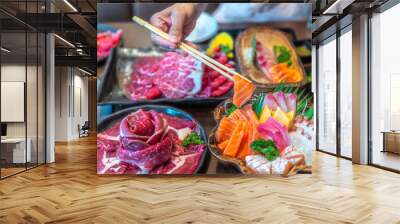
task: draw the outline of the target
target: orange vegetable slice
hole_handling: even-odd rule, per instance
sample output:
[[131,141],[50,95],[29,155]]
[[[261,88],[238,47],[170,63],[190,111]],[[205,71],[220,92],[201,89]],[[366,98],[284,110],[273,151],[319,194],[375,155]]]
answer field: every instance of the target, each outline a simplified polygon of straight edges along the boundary
[[234,81],[234,89],[233,104],[238,107],[240,107],[246,103],[252,96],[256,88],[253,84],[247,81],[236,75],[233,77]]

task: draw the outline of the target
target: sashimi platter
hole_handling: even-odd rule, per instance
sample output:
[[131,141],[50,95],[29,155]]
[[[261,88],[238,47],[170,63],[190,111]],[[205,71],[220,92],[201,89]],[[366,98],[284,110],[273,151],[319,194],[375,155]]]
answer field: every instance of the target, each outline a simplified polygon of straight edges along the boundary
[[[197,49],[185,41],[179,43],[176,49],[165,50],[156,46],[145,48],[126,48],[118,47],[112,72],[109,72],[105,87],[100,89],[108,96],[99,100],[99,106],[112,105],[113,111],[107,116],[102,117],[98,124],[97,147],[97,174],[132,174],[136,175],[167,174],[189,175],[196,174],[219,174],[230,173],[258,175],[273,175],[288,176],[311,173],[312,159],[314,148],[314,95],[312,91],[309,40],[300,41],[285,30],[264,25],[254,25],[241,30],[219,30],[208,40],[197,44]],[[136,16],[132,19],[136,24],[165,39],[169,38],[168,34]]]
[[238,82],[233,99],[222,103],[214,112],[214,117],[218,124],[214,129],[209,138],[210,150],[216,157],[222,161],[233,164],[243,173],[266,174],[271,174],[287,176],[297,173],[298,171],[305,172],[310,171],[312,158],[313,145],[312,141],[313,137],[313,110],[312,95],[306,93],[304,89],[279,86],[273,91],[266,93],[252,94],[252,89],[248,86],[243,86]]

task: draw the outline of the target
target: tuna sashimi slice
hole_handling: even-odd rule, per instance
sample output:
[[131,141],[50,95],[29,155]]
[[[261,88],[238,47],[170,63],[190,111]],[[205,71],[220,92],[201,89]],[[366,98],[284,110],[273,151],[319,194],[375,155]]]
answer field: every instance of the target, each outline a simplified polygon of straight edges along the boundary
[[292,93],[288,93],[286,94],[285,95],[287,108],[288,110],[288,112],[293,111],[295,111],[296,110],[297,98],[296,94]]
[[256,56],[257,64],[260,70],[265,74],[267,79],[270,81],[274,80],[270,71],[271,66],[272,66],[278,63],[277,62],[274,53],[271,49],[266,48],[258,41],[256,41]]
[[273,94],[278,105],[281,109],[284,112],[288,112],[288,107],[287,109],[285,94],[282,92],[281,91],[277,92],[273,93]]
[[273,118],[271,116],[266,122],[258,126],[258,130],[261,136],[262,137],[266,139],[272,139],[275,144],[280,151],[280,152],[284,150],[289,144],[290,146],[290,139],[288,133],[288,131],[285,126],[284,126]]
[[275,111],[277,109],[278,105],[278,103],[277,103],[273,94],[274,93],[269,93],[265,96],[264,100],[263,105],[267,105],[270,110]]
[[246,103],[252,96],[256,88],[254,85],[246,80],[243,79],[239,76],[236,75],[233,77],[234,81],[234,89],[233,104],[238,107],[240,107]]

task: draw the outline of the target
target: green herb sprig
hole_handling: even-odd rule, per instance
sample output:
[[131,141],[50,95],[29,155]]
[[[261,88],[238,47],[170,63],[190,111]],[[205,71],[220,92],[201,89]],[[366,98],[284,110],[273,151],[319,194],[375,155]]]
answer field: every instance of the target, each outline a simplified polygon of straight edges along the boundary
[[262,112],[264,99],[265,97],[265,93],[261,93],[257,95],[256,94],[254,101],[252,103],[252,108],[258,118],[260,118]]
[[268,161],[273,161],[279,156],[279,152],[275,144],[272,140],[268,140],[260,139],[252,142],[250,146],[252,150],[262,153]]
[[289,67],[291,66],[293,62],[292,63],[291,56],[291,51],[284,46],[277,46],[279,45],[275,46],[274,45],[273,49],[276,59],[278,62],[279,63],[287,63]]
[[195,145],[204,144],[204,142],[201,138],[196,132],[192,132],[192,133],[185,137],[183,141],[182,140],[182,145],[185,147],[191,145]]
[[237,109],[239,108],[235,105],[233,104],[229,107],[230,108],[226,110],[226,115],[228,116],[233,113],[236,109]]

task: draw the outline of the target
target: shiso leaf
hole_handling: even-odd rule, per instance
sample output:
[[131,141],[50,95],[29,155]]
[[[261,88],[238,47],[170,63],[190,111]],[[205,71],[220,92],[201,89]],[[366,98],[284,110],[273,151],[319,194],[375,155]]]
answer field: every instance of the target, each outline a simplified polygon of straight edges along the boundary
[[260,139],[252,142],[250,146],[252,150],[262,153],[268,161],[273,161],[279,156],[279,152],[275,144],[272,140],[268,140]]

